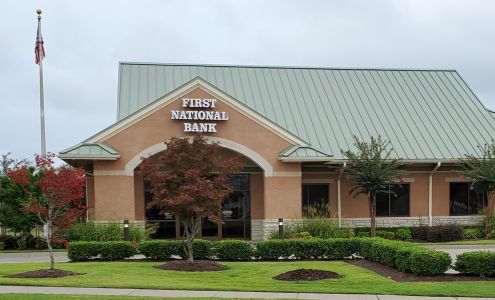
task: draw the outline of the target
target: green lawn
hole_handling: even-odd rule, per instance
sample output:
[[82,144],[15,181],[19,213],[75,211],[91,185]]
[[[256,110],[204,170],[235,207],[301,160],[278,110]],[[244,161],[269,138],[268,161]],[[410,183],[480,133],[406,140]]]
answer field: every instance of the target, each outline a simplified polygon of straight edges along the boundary
[[[22,279],[6,278],[2,276],[47,267],[47,263],[13,264],[0,264],[0,284],[9,285],[34,285],[57,286],[133,288],[170,289],[213,290],[250,291],[303,292],[338,293],[398,294],[407,295],[456,296],[474,296],[495,297],[495,281],[457,282],[421,282],[399,283],[362,268],[339,261],[295,261],[293,262],[225,262],[231,269],[225,271],[197,273],[170,271],[153,268],[160,263],[152,262],[99,262],[77,263],[60,263],[55,266],[59,268],[86,274],[85,275],[61,278],[33,279]],[[273,280],[272,277],[281,273],[300,268],[315,268],[334,271],[342,275],[342,278],[310,282],[304,282],[298,283]]]
[[[13,300],[11,299],[20,300],[83,300],[116,300],[120,299],[131,300],[177,300],[178,298],[156,297],[145,297],[123,296],[102,296],[86,295],[82,296],[76,295],[58,295],[36,294],[0,294],[0,300]],[[217,300],[220,298],[211,298],[207,297],[195,298],[191,298],[185,297],[187,298],[179,298],[184,300]],[[242,298],[248,300],[254,300],[256,299],[250,298]]]

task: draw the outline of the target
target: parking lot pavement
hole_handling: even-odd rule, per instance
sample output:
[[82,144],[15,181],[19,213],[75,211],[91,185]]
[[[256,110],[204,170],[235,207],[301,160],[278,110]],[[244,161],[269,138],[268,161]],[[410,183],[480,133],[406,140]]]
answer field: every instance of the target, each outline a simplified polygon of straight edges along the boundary
[[[0,263],[15,263],[36,262],[50,262],[49,252],[29,252],[25,252],[5,253],[0,253]],[[68,262],[69,260],[67,256],[67,252],[54,252],[55,262]]]

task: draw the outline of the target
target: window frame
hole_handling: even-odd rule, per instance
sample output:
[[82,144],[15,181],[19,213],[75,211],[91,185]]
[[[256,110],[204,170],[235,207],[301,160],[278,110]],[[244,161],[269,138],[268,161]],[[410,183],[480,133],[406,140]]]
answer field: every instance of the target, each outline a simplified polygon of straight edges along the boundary
[[391,186],[395,185],[400,186],[407,186],[408,188],[408,209],[407,214],[403,215],[400,215],[392,214],[391,197],[394,195],[391,193],[382,193],[387,195],[388,197],[388,214],[386,215],[378,215],[378,211],[377,207],[378,197],[379,196],[377,193],[377,199],[375,199],[375,209],[376,217],[383,218],[390,218],[411,217],[411,183],[414,181],[409,181],[405,182],[392,182],[388,183],[389,192],[391,190]]

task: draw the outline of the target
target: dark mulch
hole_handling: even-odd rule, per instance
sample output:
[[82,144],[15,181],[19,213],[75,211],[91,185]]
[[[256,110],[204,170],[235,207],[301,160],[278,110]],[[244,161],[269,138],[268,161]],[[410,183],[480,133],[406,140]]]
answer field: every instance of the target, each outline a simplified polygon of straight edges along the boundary
[[185,271],[192,272],[216,271],[221,271],[229,269],[229,267],[220,264],[212,261],[202,260],[192,262],[186,261],[172,261],[155,267],[157,268],[165,270]]
[[454,274],[447,274],[435,276],[419,276],[409,273],[405,273],[390,267],[374,262],[366,260],[347,260],[346,262],[350,264],[365,268],[386,277],[390,278],[395,281],[400,282],[418,282],[435,281],[439,282],[446,281],[495,281],[495,277],[486,277],[470,276]]
[[81,273],[76,273],[74,272],[57,269],[39,269],[41,270],[37,270],[21,273],[11,275],[7,275],[4,277],[13,278],[56,278],[69,276],[84,275]]
[[277,280],[294,281],[313,281],[326,279],[339,278],[340,276],[339,274],[334,272],[321,270],[311,269],[299,269],[287,272],[286,272],[276,276],[272,278]]

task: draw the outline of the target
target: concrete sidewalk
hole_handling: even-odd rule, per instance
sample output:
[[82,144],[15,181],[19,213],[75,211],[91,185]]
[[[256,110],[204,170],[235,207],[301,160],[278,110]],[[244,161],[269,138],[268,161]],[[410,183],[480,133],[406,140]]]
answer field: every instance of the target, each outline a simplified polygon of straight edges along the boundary
[[132,289],[98,288],[51,287],[39,286],[0,286],[0,293],[9,293],[38,294],[95,295],[132,296],[155,297],[213,297],[233,299],[244,298],[254,298],[277,299],[283,298],[288,299],[306,299],[329,300],[453,300],[458,299],[467,300],[476,299],[495,300],[495,298],[480,298],[458,297],[435,297],[413,296],[381,295],[349,294],[332,294],[310,293],[287,293],[265,292],[245,292],[223,291],[201,291],[179,290]]

